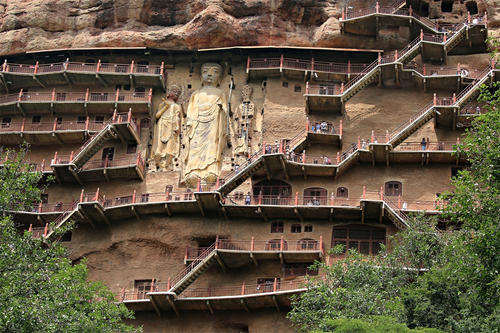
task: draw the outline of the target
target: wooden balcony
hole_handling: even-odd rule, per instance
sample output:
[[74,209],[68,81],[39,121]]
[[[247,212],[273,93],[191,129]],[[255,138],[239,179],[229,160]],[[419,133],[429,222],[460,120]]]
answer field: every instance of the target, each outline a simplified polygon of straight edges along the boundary
[[142,113],[149,112],[151,108],[152,98],[152,89],[145,93],[123,92],[118,89],[111,92],[93,92],[88,89],[76,92],[60,91],[54,89],[50,92],[23,92],[22,88],[18,93],[2,95],[0,97],[0,115],[15,114],[22,114],[24,118],[27,114],[60,113],[104,113],[107,111],[111,113],[116,110],[121,112],[133,109],[135,113]]
[[0,69],[0,76],[6,84],[8,91],[18,90],[22,88],[37,87],[44,87],[62,85],[87,85],[92,86],[99,85],[107,87],[111,87],[118,85],[142,86],[160,88],[164,90],[167,84],[167,75],[164,64],[156,65],[145,65],[137,64],[133,61],[129,64],[107,63],[102,63],[100,60],[96,63],[73,62],[69,61],[58,63],[41,64],[38,62],[31,64],[17,64],[4,62]]

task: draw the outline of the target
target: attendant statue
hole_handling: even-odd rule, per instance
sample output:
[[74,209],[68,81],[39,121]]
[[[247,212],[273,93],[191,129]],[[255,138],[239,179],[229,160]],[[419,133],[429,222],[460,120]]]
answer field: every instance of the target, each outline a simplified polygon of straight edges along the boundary
[[241,155],[246,156],[249,152],[249,148],[251,144],[252,134],[252,124],[255,111],[255,105],[251,101],[251,96],[253,91],[251,86],[245,85],[242,89],[242,102],[237,109],[235,116],[236,124],[237,128],[235,132],[236,132],[236,144],[233,152],[237,155]]
[[155,119],[156,119],[156,129],[154,135],[153,147],[152,152],[153,158],[157,167],[162,170],[166,170],[171,163],[173,158],[179,156],[180,140],[180,127],[182,111],[182,107],[176,103],[182,90],[176,86],[170,86],[167,93],[167,98],[160,103]]
[[215,182],[220,173],[222,165],[222,154],[227,142],[227,117],[228,113],[226,99],[222,90],[218,88],[223,72],[222,68],[219,64],[213,63],[206,63],[201,66],[201,75],[202,87],[191,95],[187,109],[186,116],[186,148],[187,152],[184,163],[184,180],[187,185],[191,187],[195,187],[199,179],[205,182]]

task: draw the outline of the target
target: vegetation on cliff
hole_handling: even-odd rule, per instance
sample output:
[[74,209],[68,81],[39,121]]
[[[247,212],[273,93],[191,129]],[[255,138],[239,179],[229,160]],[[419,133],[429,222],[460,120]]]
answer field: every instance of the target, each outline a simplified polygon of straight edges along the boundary
[[[436,231],[437,220],[421,216],[414,216],[409,220],[411,227],[397,234],[392,240],[393,249],[372,257],[362,256],[352,251],[329,267],[324,264],[317,264],[326,274],[324,279],[311,280],[308,291],[294,300],[293,308],[288,316],[300,331],[315,329],[321,332],[405,332],[409,328],[427,327],[452,332],[500,332],[500,224],[499,220],[500,198],[500,83],[496,82],[491,89],[483,88],[479,98],[488,112],[476,118],[463,143],[458,146],[459,153],[467,155],[471,165],[453,179],[454,192],[442,195],[443,217],[449,222],[450,232]],[[406,324],[401,327],[392,326],[398,323]],[[422,329],[429,332],[434,330]]]
[[[40,172],[31,172],[31,166],[25,162],[25,149],[20,152],[2,152],[2,161],[7,153],[11,158],[5,162],[0,170],[0,332],[133,332],[137,329],[124,324],[122,320],[126,318],[132,318],[132,313],[127,310],[123,304],[114,304],[115,297],[103,284],[87,281],[87,268],[84,261],[74,264],[68,259],[66,249],[56,241],[35,239],[30,232],[21,233],[16,229],[10,212],[29,209],[34,202],[40,202],[41,189],[39,185],[42,177]],[[59,230],[57,235],[61,235],[66,230]]]

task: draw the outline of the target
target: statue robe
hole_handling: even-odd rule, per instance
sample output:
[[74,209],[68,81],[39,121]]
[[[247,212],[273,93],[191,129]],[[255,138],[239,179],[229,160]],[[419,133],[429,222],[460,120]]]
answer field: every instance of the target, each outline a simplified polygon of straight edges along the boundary
[[222,90],[210,86],[202,88],[191,95],[187,109],[186,132],[188,140],[186,148],[187,152],[185,159],[184,171],[185,181],[191,186],[195,186],[198,178],[212,183],[220,174],[222,163],[222,153],[225,147],[227,130],[227,106],[226,99]]
[[153,146],[153,157],[156,163],[160,163],[161,159],[167,159],[166,162],[170,162],[171,158],[178,155],[180,146],[179,131],[180,133],[180,119],[182,111],[180,105],[172,101],[164,101],[160,105],[157,113],[164,109],[163,113],[157,121],[154,135]]

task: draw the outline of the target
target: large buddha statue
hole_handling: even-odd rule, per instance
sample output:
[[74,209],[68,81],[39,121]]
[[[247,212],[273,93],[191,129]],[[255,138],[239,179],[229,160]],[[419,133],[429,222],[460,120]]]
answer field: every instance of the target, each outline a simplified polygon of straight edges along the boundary
[[222,153],[227,141],[227,106],[226,99],[222,90],[218,88],[220,83],[223,71],[221,65],[214,63],[206,63],[201,66],[201,75],[202,87],[191,95],[187,109],[186,116],[186,146],[187,152],[184,163],[184,180],[187,185],[191,187],[195,187],[199,179],[204,182],[215,182],[220,173],[222,164]]
[[180,125],[182,112],[182,108],[177,102],[178,99],[181,92],[180,88],[176,86],[170,86],[167,93],[167,98],[160,103],[156,116],[156,122],[152,152],[152,156],[157,167],[161,170],[166,170],[171,163],[173,158],[178,156],[180,147]]

